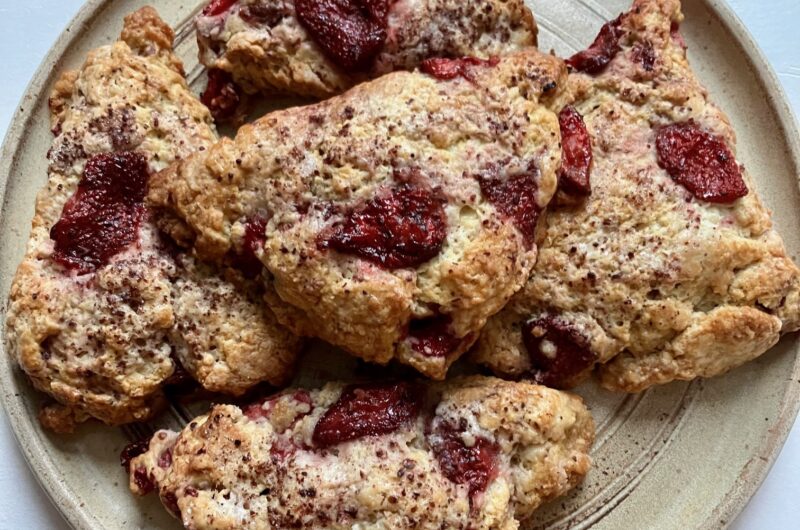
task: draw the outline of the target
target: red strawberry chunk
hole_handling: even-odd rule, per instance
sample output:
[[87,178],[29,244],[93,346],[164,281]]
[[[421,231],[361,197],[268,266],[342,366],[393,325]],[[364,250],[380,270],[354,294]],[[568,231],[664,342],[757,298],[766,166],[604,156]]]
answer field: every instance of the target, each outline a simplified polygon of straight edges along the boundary
[[237,0],[213,0],[203,9],[202,14],[206,16],[216,16],[221,14],[229,10],[233,5],[237,3]]
[[382,435],[388,434],[409,423],[417,417],[422,404],[421,392],[414,384],[405,382],[397,383],[377,383],[368,385],[350,386],[345,389],[338,400],[322,416],[315,427],[312,438],[315,446],[323,448],[367,436]]
[[742,171],[724,140],[700,128],[694,121],[690,121],[661,127],[656,133],[656,145],[659,165],[668,172],[673,179],[691,192],[698,199],[716,203],[729,203],[748,194],[748,190],[743,178]]
[[590,47],[583,51],[576,53],[565,62],[576,71],[592,74],[601,73],[621,49],[619,41],[623,33],[621,27],[622,20],[624,15],[620,15],[618,18],[603,25],[598,35]]
[[481,176],[479,182],[483,195],[504,215],[512,219],[528,244],[532,245],[535,238],[535,231],[540,210],[536,202],[536,195],[537,187],[535,179],[539,174],[538,169],[532,167],[529,171],[505,178]]
[[499,62],[499,58],[495,57],[485,60],[474,57],[464,57],[455,59],[441,58],[431,58],[424,61],[420,67],[422,71],[439,79],[444,80],[450,80],[460,76],[468,80],[473,80],[474,75],[472,70],[476,67],[495,67]]
[[316,244],[320,250],[331,249],[358,256],[390,269],[416,267],[437,256],[441,249],[446,236],[446,219],[442,200],[425,189],[408,184],[403,184],[385,195],[377,197],[358,210],[350,212],[346,219],[320,234]]
[[375,56],[379,53],[387,37],[387,20],[389,8],[394,0],[295,0],[295,10],[299,20],[329,59],[345,71],[363,71],[369,69]]
[[55,242],[53,259],[67,268],[83,273],[91,272],[108,263],[111,258],[132,244],[138,237],[139,226],[145,213],[144,201],[149,175],[147,160],[141,153],[119,152],[93,156],[87,161],[82,178],[75,193],[64,206],[59,221],[51,228],[50,237]]
[[431,357],[445,357],[456,349],[461,344],[461,339],[454,336],[451,327],[452,319],[446,315],[442,315],[436,317],[414,320],[410,323],[408,339],[412,349],[420,354]]
[[592,148],[590,136],[582,117],[573,106],[567,106],[559,114],[559,121],[562,139],[562,165],[559,175],[559,186],[565,192],[571,195],[587,195],[591,193],[590,178],[590,169],[592,161]]
[[[496,444],[481,436],[467,435],[467,423],[463,420],[459,426],[446,422],[440,422],[428,437],[443,473],[448,479],[457,484],[467,484],[470,497],[473,503],[475,496],[485,491],[486,487],[497,476],[497,460],[498,448]],[[470,440],[469,446],[464,440]]]
[[563,388],[572,384],[575,377],[593,365],[596,360],[596,356],[592,351],[587,339],[570,324],[556,317],[547,316],[527,323],[523,326],[523,340],[534,368],[533,378],[537,383],[556,388]]

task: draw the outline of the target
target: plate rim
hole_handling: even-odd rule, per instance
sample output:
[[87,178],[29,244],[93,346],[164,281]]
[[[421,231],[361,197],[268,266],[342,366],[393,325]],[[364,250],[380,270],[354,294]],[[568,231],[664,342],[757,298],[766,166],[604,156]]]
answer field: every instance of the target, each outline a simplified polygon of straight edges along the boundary
[[[14,390],[14,363],[5,350],[5,328],[6,300],[0,312],[3,339],[0,343],[0,355],[5,359],[0,365],[0,398],[17,444],[38,483],[66,522],[75,529],[97,530],[101,528],[99,520],[82,508],[80,500],[74,492],[60,485],[60,472],[49,458],[43,458],[42,438],[35,434],[35,419],[26,414],[22,399]],[[77,29],[91,23],[100,14],[108,0],[87,0],[58,36],[27,85],[12,117],[0,150],[0,224],[4,220],[7,184],[15,166],[24,131],[34,114],[33,108],[25,104],[26,98],[31,92],[41,93],[61,71],[59,63],[65,52],[81,36]],[[753,452],[756,456],[746,464],[723,502],[719,504],[700,527],[709,529],[729,526],[747,505],[763,482],[778,457],[800,409],[800,384],[790,383],[781,397],[779,413]],[[773,108],[789,149],[789,158],[795,171],[797,182],[800,186],[800,135],[797,121],[784,89],[768,59],[744,24],[725,0],[700,0],[719,20],[724,30],[730,33],[744,51],[745,58],[755,74],[756,82],[765,89],[769,106]],[[800,381],[800,355],[794,361],[791,381]]]

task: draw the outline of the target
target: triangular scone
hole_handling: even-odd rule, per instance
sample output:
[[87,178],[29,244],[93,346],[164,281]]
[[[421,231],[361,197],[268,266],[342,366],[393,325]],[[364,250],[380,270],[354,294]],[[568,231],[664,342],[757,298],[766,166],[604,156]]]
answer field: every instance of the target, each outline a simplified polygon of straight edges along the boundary
[[525,288],[484,328],[476,358],[498,373],[509,375],[531,374],[540,382],[561,386],[573,384],[598,363],[604,387],[636,392],[655,384],[717,375],[760,355],[777,342],[781,334],[800,328],[800,272],[787,256],[781,238],[771,228],[770,214],[760,201],[751,177],[735,162],[735,137],[727,117],[712,103],[690,68],[678,26],[682,19],[679,0],[638,0],[631,11],[605,26],[592,47],[567,61],[575,71],[568,78],[576,109],[582,114],[594,145],[590,195],[551,208],[537,266]]
[[172,53],[172,30],[148,7],[126,17],[121,41],[91,52],[81,70],[62,75],[50,100],[55,138],[49,154],[48,185],[39,193],[27,252],[12,283],[7,322],[8,350],[37,387],[60,403],[44,409],[41,418],[45,426],[62,431],[72,430],[74,423],[92,416],[112,425],[146,419],[163,403],[162,387],[176,369],[173,355],[208,389],[239,394],[260,381],[286,382],[300,341],[278,325],[264,303],[245,294],[257,285],[231,271],[232,282],[188,256],[178,256],[163,242],[143,202],[149,174],[217,140],[208,110],[191,93],[182,75],[182,65]]
[[588,453],[594,437],[594,423],[578,396],[527,383],[514,383],[491,378],[473,377],[432,385],[403,382],[346,386],[332,382],[319,390],[293,390],[242,409],[231,405],[215,406],[209,414],[192,421],[179,433],[159,430],[146,447],[125,449],[125,459],[146,448],[128,464],[131,490],[140,495],[157,489],[164,506],[189,529],[337,529],[370,528],[435,530],[458,529],[506,530],[518,527],[541,503],[564,494],[581,481],[591,465]]
[[265,281],[275,289],[269,301],[279,320],[300,335],[319,337],[371,362],[387,363],[394,357],[433,378],[443,378],[450,364],[473,344],[488,317],[498,311],[525,282],[535,261],[537,217],[555,193],[557,168],[560,164],[559,123],[551,107],[560,106],[561,90],[566,81],[566,66],[559,60],[532,50],[490,61],[469,58],[426,63],[431,75],[420,72],[396,72],[356,87],[342,95],[315,105],[279,110],[241,129],[234,140],[226,139],[159,174],[151,180],[150,201],[171,216],[185,221],[185,227],[172,222],[170,232],[181,242],[192,242],[202,260],[260,259],[266,269]]
[[477,3],[458,0],[426,0],[402,1],[386,0],[321,2],[314,0],[212,0],[196,19],[201,64],[209,68],[209,86],[203,97],[218,120],[231,117],[244,93],[304,95],[323,98],[338,94],[358,83],[397,70],[412,70],[430,57],[450,57],[473,56],[487,58],[536,45],[536,27],[531,13],[522,0],[483,0]]

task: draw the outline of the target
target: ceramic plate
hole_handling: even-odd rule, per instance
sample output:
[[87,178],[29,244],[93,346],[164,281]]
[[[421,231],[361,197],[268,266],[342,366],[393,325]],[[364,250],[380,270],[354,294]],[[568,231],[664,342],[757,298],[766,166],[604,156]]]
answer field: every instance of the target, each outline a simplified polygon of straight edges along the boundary
[[[595,465],[581,488],[538,511],[529,528],[718,528],[726,526],[740,511],[757,488],[778,453],[797,412],[800,387],[797,334],[785,337],[775,348],[756,361],[713,380],[671,384],[636,395],[611,394],[589,384],[577,389],[592,409],[599,427],[593,454]],[[795,260],[800,252],[800,196],[797,179],[800,154],[798,135],[787,101],[763,55],[731,10],[718,0],[685,0],[683,29],[693,66],[715,100],[729,114],[738,133],[738,158],[748,167],[765,202],[775,211],[775,222]],[[40,397],[4,354],[0,363],[0,382],[7,412],[29,464],[66,519],[77,529],[179,527],[178,523],[167,516],[155,496],[142,500],[128,494],[127,477],[119,465],[118,453],[130,440],[157,426],[179,426],[198,411],[176,405],[151,425],[114,429],[91,424],[72,436],[57,436],[41,431],[36,418]],[[4,144],[0,166],[0,197],[4,198],[0,227],[0,298],[5,301],[14,271],[23,254],[33,212],[35,194],[46,180],[46,153],[51,142],[46,98],[59,72],[81,65],[88,50],[116,40],[124,15],[146,2],[93,0],[87,3],[54,45],[27,91]],[[566,56],[590,43],[602,23],[628,8],[628,0],[539,0],[532,3],[541,30],[540,47]],[[198,66],[191,17],[201,8],[201,1],[152,0],[161,15],[177,29],[177,51],[196,90],[204,84],[202,69]],[[298,377],[305,382],[335,375],[312,360]],[[345,374],[352,362],[344,356],[332,371]]]

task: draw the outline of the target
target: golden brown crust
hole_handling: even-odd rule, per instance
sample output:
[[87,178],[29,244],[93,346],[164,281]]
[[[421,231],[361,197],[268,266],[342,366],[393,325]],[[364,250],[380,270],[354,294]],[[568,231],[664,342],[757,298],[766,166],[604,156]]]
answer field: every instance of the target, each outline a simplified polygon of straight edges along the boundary
[[[470,377],[430,386],[426,393],[432,417],[425,415],[391,433],[355,439],[324,450],[313,446],[312,433],[321,416],[342,392],[343,384],[331,383],[299,400],[297,391],[289,391],[261,408],[265,417],[248,416],[235,406],[216,406],[208,415],[196,419],[179,434],[161,430],[151,439],[149,451],[131,461],[131,490],[144,495],[147,479],[154,481],[165,504],[178,509],[185,527],[203,529],[329,528],[514,529],[542,503],[564,494],[582,480],[590,465],[588,452],[594,437],[594,425],[582,401],[573,395],[526,383],[513,383],[485,377]],[[431,446],[437,435],[428,433],[429,425],[463,425],[462,441],[468,448],[480,439],[496,444],[495,471],[485,490],[471,500],[466,484],[456,484],[446,477]]]
[[[428,57],[457,57],[471,55],[487,58],[536,45],[537,30],[533,16],[522,0],[483,0],[466,2],[462,0],[401,0],[392,3],[388,17],[387,40],[368,73],[345,72],[328,59],[296,17],[293,0],[241,0],[225,12],[215,16],[199,15],[196,21],[201,63],[209,68],[220,69],[231,73],[235,81],[250,93],[284,93],[324,98],[338,94],[359,82],[401,69],[412,70]],[[251,4],[258,4],[261,9],[268,7],[275,13],[265,21],[242,18],[240,12]]]
[[[451,362],[470,346],[487,317],[499,310],[526,279],[536,257],[536,245],[526,240],[513,221],[483,195],[478,178],[495,176],[502,181],[516,174],[530,175],[536,185],[535,200],[542,209],[554,194],[560,156],[558,120],[549,107],[558,105],[566,70],[560,61],[532,50],[503,58],[495,67],[474,67],[471,78],[442,81],[420,73],[397,72],[357,87],[343,95],[315,105],[278,111],[240,129],[235,140],[222,139],[217,145],[160,173],[151,182],[150,201],[183,221],[177,236],[184,238],[186,225],[195,232],[194,249],[202,259],[217,261],[241,250],[247,225],[256,216],[268,217],[265,248],[258,256],[268,271],[267,299],[281,322],[300,334],[316,336],[340,346],[365,359],[383,364],[395,357],[431,377],[442,378]],[[443,197],[448,230],[440,255],[418,266],[389,270],[363,258],[317,247],[318,234],[356,208],[406,179]],[[406,338],[410,320],[449,315],[453,334],[462,343],[447,356],[425,356],[411,349]]]
[[[203,334],[224,329],[220,336],[246,333],[260,349],[249,353],[257,360],[234,371],[228,380],[209,381],[198,362],[196,373],[214,389],[237,393],[263,379],[275,382],[285,381],[298,345],[263,307],[218,278],[215,272],[196,266],[188,256],[180,268],[166,249],[151,218],[145,217],[136,242],[94,273],[76,275],[52,261],[53,245],[48,232],[60,217],[65,203],[75,192],[88,157],[112,151],[136,150],[146,157],[153,172],[199,148],[209,146],[216,138],[209,113],[190,91],[181,74],[178,60],[170,51],[172,32],[151,9],[143,9],[126,18],[123,40],[91,52],[80,71],[65,73],[56,84],[50,101],[55,138],[49,154],[49,182],[39,194],[26,255],[11,286],[7,324],[8,350],[37,387],[61,404],[46,408],[41,415],[43,425],[62,432],[91,416],[113,425],[146,419],[163,405],[161,386],[174,370],[171,341],[192,345],[177,352],[194,369],[193,359],[217,355],[216,364],[224,364],[228,354],[239,359],[247,343],[200,353],[195,348],[204,347]],[[221,325],[218,314],[199,313],[200,304],[184,309],[176,304],[173,293],[176,282],[192,285],[199,298],[225,296],[226,311],[239,317]]]
[[182,255],[176,259],[180,272],[175,277],[172,284],[173,309],[176,316],[176,323],[170,334],[170,341],[184,368],[207,390],[237,395],[244,393],[258,383],[266,381],[275,386],[284,386],[293,373],[295,360],[302,341],[277,323],[274,315],[261,299],[263,289],[254,281],[245,279],[235,270],[220,271]]
[[[583,204],[554,206],[548,215],[547,236],[541,245],[539,261],[526,287],[486,326],[475,357],[499,373],[519,375],[533,368],[522,340],[523,322],[553,315],[568,321],[588,339],[599,363],[602,385],[616,390],[635,391],[672,380],[716,376],[763,353],[777,341],[780,334],[800,328],[800,272],[787,256],[781,238],[771,229],[770,213],[760,202],[751,177],[744,172],[749,194],[727,206],[699,201],[658,166],[655,145],[655,128],[691,119],[735,147],[735,137],[727,117],[711,103],[690,68],[679,36],[671,31],[683,18],[678,0],[637,0],[631,12],[623,18],[622,49],[601,75],[570,74],[570,90],[593,138],[592,194]],[[652,71],[636,60],[636,52],[651,45],[655,56]]]

